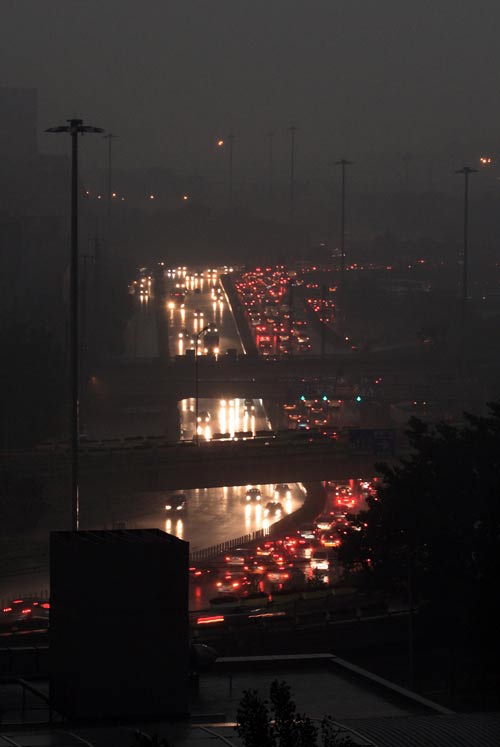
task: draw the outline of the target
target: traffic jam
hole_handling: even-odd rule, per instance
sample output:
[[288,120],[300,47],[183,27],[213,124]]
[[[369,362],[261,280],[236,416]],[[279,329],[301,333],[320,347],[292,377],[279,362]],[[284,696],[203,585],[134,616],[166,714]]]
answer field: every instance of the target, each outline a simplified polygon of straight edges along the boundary
[[295,308],[293,300],[293,283],[297,283],[295,271],[287,271],[283,266],[272,269],[268,268],[243,273],[235,282],[235,286],[244,307],[249,325],[253,331],[258,352],[263,357],[278,355],[285,356],[310,353],[312,349],[309,326],[304,309]]
[[[190,566],[191,623],[197,628],[237,620],[251,621],[264,615],[268,618],[276,614],[281,617],[287,598],[312,589],[329,591],[342,579],[342,571],[336,553],[348,533],[362,530],[356,515],[366,507],[366,499],[376,494],[377,477],[370,480],[359,479],[340,482],[329,481],[324,483],[327,499],[323,512],[313,520],[281,536],[266,539],[233,549],[222,557],[210,562]],[[273,510],[280,512],[281,500],[286,500],[289,485],[277,484],[274,491]],[[247,486],[247,501],[260,501],[260,489]]]

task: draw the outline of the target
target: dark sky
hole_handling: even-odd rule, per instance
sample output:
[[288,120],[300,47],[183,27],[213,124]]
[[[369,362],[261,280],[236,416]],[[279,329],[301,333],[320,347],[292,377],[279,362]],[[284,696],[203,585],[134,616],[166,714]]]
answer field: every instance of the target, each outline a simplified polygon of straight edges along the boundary
[[[275,130],[276,161],[286,161],[290,123],[300,128],[296,141],[303,168],[321,168],[334,158],[453,151],[459,162],[477,148],[494,152],[500,130],[500,3],[496,0],[423,0],[413,3],[403,0],[42,0],[18,0],[2,3],[0,34],[0,84],[39,88],[40,131],[75,114],[120,136],[116,146],[122,165],[170,165],[182,169],[209,168],[221,157],[212,144],[217,136],[235,133],[235,156],[248,167],[265,159],[267,132]],[[44,150],[63,149],[57,138],[39,136]],[[98,144],[86,144],[89,159],[98,161]]]

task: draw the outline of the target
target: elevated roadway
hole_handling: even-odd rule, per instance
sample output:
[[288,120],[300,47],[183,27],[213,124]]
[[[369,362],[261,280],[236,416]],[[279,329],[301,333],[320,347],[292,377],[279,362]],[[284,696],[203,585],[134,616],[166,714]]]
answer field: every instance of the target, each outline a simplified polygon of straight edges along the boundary
[[[122,488],[126,493],[172,489],[188,489],[288,482],[318,481],[327,479],[346,480],[354,476],[369,477],[375,474],[374,463],[378,461],[395,461],[396,455],[356,453],[334,441],[306,443],[280,443],[278,439],[267,444],[257,441],[216,443],[210,442],[196,446],[190,443],[160,448],[96,449],[91,452],[82,452],[80,458],[82,491],[89,490],[94,494]],[[69,473],[69,453],[45,453],[27,452],[11,456],[9,461],[16,464],[26,474],[35,474],[59,480]]]

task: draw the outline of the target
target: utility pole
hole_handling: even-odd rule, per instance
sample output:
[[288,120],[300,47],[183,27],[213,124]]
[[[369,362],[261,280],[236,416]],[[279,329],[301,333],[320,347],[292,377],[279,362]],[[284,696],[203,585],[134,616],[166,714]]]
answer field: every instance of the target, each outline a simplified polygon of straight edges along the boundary
[[108,152],[107,175],[107,207],[108,221],[111,214],[112,192],[112,140],[118,136],[112,133],[109,133],[103,136],[108,140]]
[[353,162],[346,159],[341,159],[334,164],[342,166],[341,175],[341,228],[340,232],[341,252],[340,275],[340,314],[341,330],[342,336],[344,335],[345,307],[345,226],[345,202],[346,180],[346,167],[353,164]]
[[325,343],[326,325],[324,320],[325,318],[325,308],[327,293],[327,286],[323,284],[321,288],[321,306],[320,306],[322,314],[321,339],[321,360],[324,361],[325,357]]
[[469,190],[469,175],[478,171],[468,166],[464,166],[463,168],[456,171],[455,173],[464,175],[464,208],[463,241],[462,266],[460,316],[460,326],[461,330],[460,337],[460,360],[463,367],[465,360],[465,350],[466,330],[468,318],[467,310],[468,304],[468,212]]
[[228,200],[229,204],[229,208],[232,209],[233,205],[233,142],[235,137],[234,134],[230,134],[226,137],[229,143],[229,198]]
[[290,214],[290,222],[293,226],[295,219],[295,135],[297,128],[292,125],[289,129],[291,136],[290,165],[290,208],[289,206]]
[[67,120],[68,125],[52,127],[45,131],[51,133],[63,133],[70,134],[71,138],[72,169],[71,174],[71,243],[70,266],[70,371],[71,393],[71,487],[72,529],[76,531],[79,527],[79,376],[79,271],[78,236],[78,135],[89,133],[100,133],[104,132],[103,128],[84,125],[83,120],[74,118]]

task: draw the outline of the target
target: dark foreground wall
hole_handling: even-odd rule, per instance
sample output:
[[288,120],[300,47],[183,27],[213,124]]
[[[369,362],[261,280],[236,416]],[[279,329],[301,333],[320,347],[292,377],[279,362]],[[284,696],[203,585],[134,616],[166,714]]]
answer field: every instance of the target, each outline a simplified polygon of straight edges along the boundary
[[51,623],[50,628],[50,683],[53,708],[71,719],[131,718],[188,714],[188,543],[156,529],[152,530],[52,532],[50,546]]

